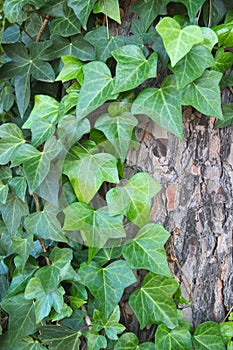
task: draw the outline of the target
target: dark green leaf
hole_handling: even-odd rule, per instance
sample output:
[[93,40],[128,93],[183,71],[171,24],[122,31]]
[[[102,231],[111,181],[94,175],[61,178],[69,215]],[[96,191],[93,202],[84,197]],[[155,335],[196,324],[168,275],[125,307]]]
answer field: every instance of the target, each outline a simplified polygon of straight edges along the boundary
[[95,13],[99,13],[101,12],[108,16],[108,17],[121,24],[120,11],[119,5],[119,1],[117,0],[106,0],[106,3],[104,3],[104,0],[98,0],[95,4],[93,11]]
[[28,0],[30,1],[24,0],[20,0],[22,1],[16,0],[5,0],[4,3],[3,9],[5,14],[10,23],[20,22],[24,21],[27,17],[25,13],[22,10],[24,5],[29,3],[35,6],[37,9],[44,5],[42,0]]
[[127,332],[121,336],[114,348],[114,350],[154,350],[155,348],[155,344],[151,342],[147,342],[139,344],[139,340],[135,334],[133,333]]
[[88,287],[88,288],[95,298],[100,302],[102,310],[107,318],[114,309],[119,301],[122,295],[125,288],[130,285],[136,282],[136,279],[133,273],[125,261],[121,260],[112,263],[106,267],[102,268],[94,262],[92,262],[89,264],[81,264],[79,271],[79,275],[81,279],[82,284]]
[[1,180],[0,181],[0,203],[5,204],[6,204],[7,199],[8,195],[9,188],[8,185],[3,184]]
[[222,105],[223,115],[223,120],[218,120],[216,124],[215,125],[216,128],[219,128],[231,126],[233,123],[233,105],[232,103],[230,104],[224,104]]
[[34,79],[35,78],[37,80],[47,82],[54,82],[55,78],[55,74],[53,69],[51,65],[47,62],[44,62],[38,59],[34,59],[31,68],[31,73]]
[[0,139],[1,137],[0,144],[0,164],[5,164],[9,162],[11,160],[14,153],[20,146],[26,142],[24,139],[22,132],[18,126],[12,123],[5,123],[0,126]]
[[177,314],[176,305],[173,300],[172,297],[178,288],[178,283],[172,278],[165,277],[158,275],[154,275],[153,273],[149,273],[145,278],[141,287],[141,288],[132,293],[129,300],[129,303],[138,319],[139,320],[141,329],[142,329],[148,324],[153,323],[158,324],[162,323],[166,324],[168,328],[173,328],[178,326]]
[[21,176],[17,176],[17,177],[12,178],[8,183],[12,191],[23,201],[25,201],[25,195],[27,187],[26,178]]
[[66,37],[68,37],[77,34],[81,32],[81,25],[79,21],[73,11],[71,10],[63,17],[59,17],[52,19],[52,20],[49,27],[51,34],[60,35]]
[[80,21],[82,25],[85,30],[87,29],[86,25],[90,14],[93,9],[94,5],[95,4],[97,0],[87,0],[89,1],[83,0],[68,0],[67,4],[73,9],[75,14]]
[[194,19],[196,16],[198,12],[201,8],[205,1],[206,0],[175,0],[172,2],[179,2],[184,4],[188,10],[188,14],[190,19]]
[[74,331],[69,329],[69,328],[62,326],[55,326],[49,325],[51,326],[41,327],[40,330],[41,333],[40,338],[41,338],[43,343],[45,344],[49,344],[49,348],[52,350],[75,350],[79,349],[80,341],[79,339],[82,334],[78,331]]
[[198,326],[193,336],[193,340],[195,347],[196,350],[225,350],[226,348],[224,344],[220,329],[220,325],[214,322],[208,321]]
[[32,251],[33,251],[34,247],[33,239],[33,235],[28,235],[27,238],[22,238],[18,236],[16,236],[12,237],[12,249],[14,252],[19,254],[22,258],[22,265],[23,269],[29,256]]
[[125,329],[123,325],[119,323],[120,317],[120,310],[118,305],[113,311],[109,317],[107,319],[101,312],[97,310],[94,311],[92,326],[94,330],[98,332],[104,329],[105,332],[108,338],[113,340],[117,340],[118,338],[117,334],[121,334]]
[[193,349],[192,344],[191,335],[188,330],[185,329],[180,327],[176,327],[170,331],[165,325],[159,325],[156,331],[155,340],[156,347],[161,350],[174,350],[172,349],[181,350],[191,350]]
[[4,31],[2,39],[2,43],[6,44],[15,43],[19,41],[20,37],[20,27],[17,25],[15,24],[9,27]]
[[25,112],[28,106],[30,99],[30,79],[31,69],[31,65],[28,64],[28,65],[24,67],[24,74],[22,75],[17,75],[15,79],[15,90],[17,103],[20,115],[23,118]]

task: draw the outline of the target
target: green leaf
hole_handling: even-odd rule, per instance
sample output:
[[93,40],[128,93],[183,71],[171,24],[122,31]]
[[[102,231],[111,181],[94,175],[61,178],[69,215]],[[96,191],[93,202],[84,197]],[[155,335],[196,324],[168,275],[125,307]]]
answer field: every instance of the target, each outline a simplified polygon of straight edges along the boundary
[[16,195],[17,196],[23,201],[25,201],[25,195],[27,187],[26,179],[25,176],[17,176],[13,178],[8,182],[8,183],[11,189]]
[[[231,52],[225,52],[223,48],[221,48],[217,50],[215,57],[215,66],[211,68],[224,73],[226,71],[233,65],[233,53]],[[232,42],[233,44],[233,41]]]
[[172,298],[173,295],[177,290],[179,286],[177,282],[172,278],[170,278],[158,275],[154,275],[153,273],[149,273],[145,278],[141,287],[141,288],[132,293],[129,300],[129,303],[140,323],[140,328],[142,329],[148,324],[153,323],[157,324],[164,323],[169,328],[173,328],[178,326],[177,314],[176,305]]
[[5,204],[6,204],[7,199],[8,195],[9,188],[8,185],[3,185],[5,184],[1,183],[2,181],[0,180],[0,203]]
[[223,340],[220,329],[220,325],[214,322],[209,321],[202,324],[197,327],[193,336],[193,342],[196,350],[226,350]]
[[175,0],[172,2],[176,2],[183,3],[185,5],[188,10],[188,15],[190,19],[194,19],[196,16],[198,12],[201,8],[205,1],[206,0]]
[[70,11],[67,11],[66,16],[62,17],[53,18],[49,26],[50,32],[51,34],[60,35],[66,37],[68,37],[77,34],[81,32],[81,25],[79,21],[73,11],[70,8]]
[[177,91],[176,82],[173,75],[168,75],[163,81],[161,86],[159,89],[155,88],[146,88],[141,91],[134,102],[131,110],[133,114],[145,114],[158,124],[161,127],[177,136],[183,140],[182,110],[181,112],[181,93]]
[[98,332],[104,329],[104,331],[109,339],[116,340],[118,339],[117,333],[118,334],[122,333],[125,329],[123,325],[119,323],[120,317],[120,310],[118,305],[113,311],[109,317],[110,318],[106,318],[100,311],[96,310],[94,312],[92,326],[94,330]]
[[133,131],[135,127],[138,123],[137,119],[129,112],[122,112],[124,113],[114,116],[109,115],[111,114],[104,114],[99,116],[95,124],[95,128],[103,132],[108,140],[114,147],[114,155],[119,158],[124,162],[125,158],[130,146]]
[[21,22],[27,18],[26,14],[22,12],[22,8],[26,1],[24,0],[20,1],[20,2],[17,0],[5,0],[3,6],[3,10],[5,15],[10,23]]
[[19,26],[16,24],[13,25],[8,27],[4,32],[2,38],[2,43],[6,44],[15,43],[19,41],[20,39],[20,35],[21,35]]
[[96,50],[96,60],[106,62],[108,58],[112,56],[112,51],[124,45],[125,43],[125,38],[122,36],[112,36],[112,34],[110,31],[109,35],[109,39],[108,37],[107,30],[105,26],[100,26],[99,28],[89,32],[85,35],[84,39],[94,46]]
[[140,85],[145,80],[149,78],[155,78],[157,74],[157,64],[158,58],[156,53],[153,53],[147,61],[142,51],[138,46],[134,45],[126,45],[117,49],[112,52],[113,57],[117,60],[115,84],[113,93],[118,93],[124,91],[130,90]]
[[0,164],[6,164],[11,160],[14,153],[20,146],[26,142],[24,139],[22,132],[18,126],[12,123],[5,123],[0,126]]
[[[110,99],[114,99],[113,93],[114,85],[114,81],[111,75],[111,71],[105,63],[96,61],[86,64],[83,68],[84,76],[84,80],[80,90],[76,113],[78,121],[82,119],[105,102]],[[90,90],[90,81],[92,81],[92,87]]]
[[67,3],[73,10],[77,18],[78,18],[82,25],[85,30],[87,29],[87,22],[90,14],[97,0],[68,0]]
[[228,22],[230,23],[224,23],[212,28],[217,35],[218,37],[218,45],[220,46],[227,47],[231,47],[233,42],[233,21]]
[[0,203],[0,209],[3,219],[10,234],[15,235],[20,225],[22,217],[26,216],[29,212],[27,204],[23,202],[20,198],[14,195],[9,195],[7,200],[5,204]]
[[37,80],[46,82],[50,82],[50,83],[54,82],[55,76],[55,75],[54,71],[52,67],[48,62],[44,62],[38,59],[35,59],[31,67],[31,73],[34,79],[35,78]]
[[141,172],[135,175],[128,181],[124,187],[118,187],[114,188],[107,192],[106,198],[107,200],[110,215],[117,215],[122,214],[126,216],[129,220],[133,222],[140,227],[148,223],[150,211],[151,202],[151,198],[157,193],[161,190],[161,186],[156,182],[146,173]]
[[169,56],[171,60],[172,67],[174,67],[176,63],[182,59],[191,49],[195,44],[202,42],[203,38],[202,31],[200,27],[193,25],[189,25],[182,30],[178,22],[176,22],[173,18],[169,17],[165,17],[160,21],[156,27],[156,29],[162,38],[164,45]]
[[107,342],[106,338],[102,335],[99,335],[97,332],[93,331],[88,331],[85,333],[85,337],[87,340],[87,349],[90,350],[96,350],[105,349],[107,346]]
[[133,273],[124,260],[120,260],[110,264],[106,267],[102,268],[93,261],[89,264],[82,263],[79,270],[79,275],[81,279],[81,283],[88,287],[93,296],[99,301],[102,309],[102,310],[107,318],[114,309],[122,296],[125,288],[137,281]]
[[222,119],[221,100],[219,84],[222,76],[221,72],[211,71],[205,71],[203,75],[199,78],[193,82],[188,85],[185,89],[182,96],[182,103],[185,105],[191,105],[203,114]]
[[1,306],[9,315],[9,332],[11,336],[10,342],[12,346],[19,340],[26,336],[34,333],[36,329],[35,311],[33,302],[25,299],[23,294],[21,293],[9,298],[2,299]]
[[[36,341],[30,337],[26,337],[22,339],[22,341],[17,342],[12,348],[10,345],[10,334],[6,334],[8,335],[3,340],[3,346],[6,346],[1,349],[14,350],[42,350],[46,349],[36,340]],[[2,344],[0,340],[0,342],[0,347]],[[9,343],[8,341],[9,339]]]
[[93,9],[93,13],[104,13],[108,17],[121,24],[120,11],[119,5],[119,1],[117,0],[106,0],[106,4],[105,5],[104,0],[98,0],[95,4]]
[[128,333],[123,334],[119,340],[118,341],[114,348],[114,350],[154,350],[155,348],[155,344],[151,342],[149,342],[141,343],[139,346],[139,341],[137,337],[134,333],[126,332]]
[[140,17],[140,22],[142,25],[142,32],[146,32],[152,23],[159,14],[161,15],[165,15],[167,13],[166,8],[166,6],[169,1],[167,0],[149,0],[145,1],[137,1],[134,5],[132,9],[132,11],[137,13]]
[[125,237],[125,232],[123,226],[123,216],[119,215],[113,217],[109,216],[107,207],[105,207],[95,210],[90,206],[84,203],[76,202],[70,205],[64,209],[65,216],[65,220],[63,230],[81,230],[81,236],[86,246],[102,248],[110,238],[118,238]]
[[117,169],[117,163],[116,158],[109,154],[105,153],[99,153],[95,154],[87,153],[84,157],[79,160],[74,161],[70,162],[65,162],[64,167],[63,173],[67,175],[74,189],[76,195],[79,200],[84,202],[89,203],[101,186],[104,181],[112,183],[118,183],[119,181]]
[[216,124],[215,125],[216,128],[221,128],[231,126],[233,123],[233,105],[232,103],[230,104],[224,104],[222,105],[223,115],[223,120],[218,120]]
[[43,211],[33,213],[28,216],[25,220],[25,225],[26,231],[44,239],[46,239],[63,242],[67,242],[67,239],[61,229],[61,226],[59,221],[56,216],[57,216],[58,211],[53,209],[50,205],[45,205]]
[[156,331],[155,340],[156,347],[161,350],[174,350],[172,349],[181,350],[191,350],[193,349],[192,344],[191,335],[189,331],[185,329],[180,327],[176,327],[170,331],[165,325],[159,325]]
[[27,238],[22,238],[18,236],[16,236],[12,237],[12,249],[14,252],[19,254],[22,258],[22,267],[24,267],[28,258],[30,254],[34,249],[33,235],[28,235]]
[[68,81],[73,79],[77,79],[81,85],[82,81],[83,83],[83,69],[84,63],[82,62],[77,58],[73,56],[62,56],[61,58],[64,65],[57,78],[56,77],[56,81],[57,81],[61,80],[63,82]]
[[177,86],[178,90],[181,90],[187,85],[196,79],[200,77],[207,68],[213,66],[215,63],[214,59],[209,49],[203,46],[194,46],[187,55],[178,62],[172,70],[176,77]]
[[44,327],[40,327],[40,332],[41,332],[40,336],[41,340],[44,344],[49,344],[49,348],[51,348],[51,350],[76,350],[79,348],[80,342],[79,338],[82,335],[81,332],[72,330],[66,327],[60,325],[58,326],[50,325],[49,327],[48,325]]
[[109,262],[110,262],[110,260],[119,258],[121,256],[122,248],[123,247],[113,247],[109,248],[103,248],[99,250],[98,251],[95,255],[94,257],[94,261],[98,264],[102,266]]
[[163,227],[162,225],[154,224],[148,224],[139,230],[135,238],[131,241],[127,241],[123,249],[123,255],[129,265],[133,269],[146,269],[154,273],[170,277],[171,275],[167,262],[166,257],[166,252],[164,248],[164,244],[165,244],[170,235]]
[[31,66],[27,65],[24,69],[24,74],[22,75],[17,75],[15,78],[15,91],[17,103],[19,111],[21,117],[23,117],[26,110],[28,106],[30,99],[30,82]]

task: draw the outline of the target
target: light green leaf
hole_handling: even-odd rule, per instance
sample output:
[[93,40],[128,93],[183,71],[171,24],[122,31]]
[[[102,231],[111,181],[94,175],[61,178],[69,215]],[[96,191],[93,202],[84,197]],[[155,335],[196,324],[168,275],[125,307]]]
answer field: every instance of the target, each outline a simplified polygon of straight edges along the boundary
[[122,333],[125,329],[123,325],[119,323],[120,317],[120,310],[118,305],[113,311],[109,317],[110,318],[106,318],[99,310],[95,310],[94,313],[93,317],[94,321],[92,322],[92,326],[94,330],[98,332],[104,329],[104,331],[109,339],[116,340],[118,339],[117,333],[118,334]]
[[196,16],[198,12],[201,8],[205,1],[206,0],[175,0],[172,2],[179,2],[184,4],[188,10],[188,15],[190,19],[194,19]]
[[118,183],[119,181],[117,169],[117,163],[116,158],[109,154],[105,153],[99,153],[95,154],[87,153],[84,157],[79,160],[69,162],[65,161],[63,173],[67,175],[74,189],[76,195],[79,200],[83,202],[89,203],[101,186],[104,181],[112,183]]
[[156,27],[156,29],[162,38],[164,45],[169,56],[171,60],[172,67],[188,53],[194,45],[199,43],[203,41],[202,29],[198,26],[190,25],[181,30],[181,28],[178,22],[176,22],[173,18],[169,17],[165,17],[160,21]]
[[93,9],[93,13],[104,13],[108,17],[121,24],[120,11],[119,5],[119,1],[117,0],[106,0],[106,4],[104,4],[104,0],[98,0],[95,4]]
[[53,18],[49,26],[50,32],[51,34],[60,35],[66,37],[68,37],[77,34],[81,32],[81,25],[79,21],[73,11],[70,8],[70,11],[67,11],[66,16],[62,17]]
[[9,315],[9,332],[11,336],[10,342],[12,346],[19,340],[26,336],[34,333],[36,329],[35,311],[33,302],[25,299],[23,294],[21,293],[9,298],[2,299],[1,306]]
[[0,182],[0,203],[5,204],[6,204],[7,199],[8,195],[9,188],[7,184],[6,185],[2,183],[1,179]]
[[73,56],[62,56],[61,58],[64,65],[56,80],[57,81],[61,80],[63,82],[68,81],[73,79],[77,79],[81,85],[82,81],[83,83],[83,69],[84,63],[82,62],[77,58]]
[[127,332],[121,336],[117,343],[114,347],[114,350],[155,350],[155,344],[151,342],[147,342],[139,344],[139,340],[135,334],[133,333]]
[[65,220],[63,230],[81,230],[82,239],[87,246],[102,248],[108,240],[108,239],[113,238],[118,238],[125,237],[125,232],[123,226],[123,216],[117,215],[114,217],[109,216],[107,207],[105,207],[95,210],[90,206],[84,203],[76,202],[70,205],[64,209],[65,216]]
[[[105,63],[96,61],[86,64],[83,68],[84,76],[84,80],[80,90],[76,113],[78,121],[82,119],[105,102],[110,99],[114,99],[113,92],[114,85],[114,81],[111,75],[111,71]],[[90,88],[90,80],[92,83],[92,88]]]
[[95,47],[96,51],[96,60],[106,62],[108,58],[112,56],[112,51],[124,45],[125,43],[125,38],[122,36],[112,36],[112,34],[110,31],[109,35],[109,39],[108,37],[107,30],[105,26],[100,26],[99,28],[94,30],[87,33],[84,38],[91,44]]
[[124,162],[125,158],[130,146],[133,131],[135,127],[138,123],[137,119],[129,112],[123,112],[121,115],[112,116],[109,114],[104,114],[99,116],[95,124],[95,128],[103,132],[108,140],[114,147],[114,155],[119,158]]
[[61,229],[61,226],[59,221],[56,216],[58,212],[48,205],[46,207],[46,204],[43,210],[43,211],[33,213],[28,216],[25,220],[25,225],[26,231],[44,239],[47,239],[62,242],[67,242],[67,239]]
[[79,349],[80,341],[79,339],[82,334],[81,332],[74,330],[72,330],[66,327],[60,325],[58,326],[51,325],[44,327],[40,327],[40,331],[41,333],[40,337],[42,342],[46,344],[49,344],[50,349],[53,350],[75,350]]
[[107,318],[114,309],[122,296],[125,288],[137,281],[132,271],[128,266],[126,262],[122,260],[114,262],[103,268],[98,265],[94,262],[87,264],[85,263],[81,264],[79,271],[79,275],[81,279],[81,283],[88,287],[93,296],[99,301],[102,309],[102,310]]
[[16,236],[12,237],[12,249],[15,253],[19,254],[22,258],[22,267],[23,269],[25,265],[28,258],[30,254],[34,249],[33,235],[28,235],[27,238],[22,238],[18,236]]
[[220,72],[212,71],[205,71],[203,75],[199,78],[193,82],[188,85],[185,89],[183,93],[182,100],[183,105],[191,105],[195,108],[200,112],[205,115],[222,119],[221,98],[219,85],[222,75]]
[[161,350],[174,350],[172,349],[181,350],[191,350],[193,349],[191,335],[189,331],[185,329],[180,327],[176,327],[170,331],[165,325],[159,325],[156,331],[155,340],[156,347]]
[[161,127],[177,136],[181,139],[183,139],[183,126],[182,121],[181,98],[181,93],[177,91],[175,77],[169,74],[163,81],[159,89],[155,88],[146,88],[141,91],[133,103],[131,111],[134,114],[145,114],[158,124]]
[[227,47],[231,47],[233,42],[233,20],[228,23],[221,24],[213,28],[212,28],[217,35],[218,37],[218,42],[219,46]]
[[135,175],[128,181],[124,187],[118,187],[114,188],[107,192],[106,198],[107,200],[110,215],[115,215],[124,214],[129,220],[133,222],[140,227],[148,223],[150,211],[151,202],[151,198],[157,193],[161,190],[161,186],[150,177],[149,174],[141,172]]
[[3,219],[10,234],[15,235],[20,225],[22,217],[28,215],[29,211],[28,209],[28,205],[25,203],[18,197],[14,195],[9,195],[7,200],[5,204],[0,203],[0,209]]
[[[218,49],[215,55],[215,66],[211,68],[224,73],[226,71],[233,65],[233,53],[231,52],[225,52],[223,48],[219,48],[221,49]],[[232,43],[233,45],[233,40]]]
[[19,127],[15,124],[11,123],[5,123],[0,126],[0,164],[6,164],[11,160],[14,153],[20,146],[26,142],[24,139],[22,132]]
[[172,70],[176,77],[177,86],[178,90],[181,90],[187,85],[196,79],[200,77],[207,68],[212,66],[216,63],[209,49],[203,46],[194,46],[187,55],[178,62]]
[[231,126],[233,123],[233,103],[229,104],[224,104],[222,105],[223,115],[223,120],[218,120],[216,124],[215,125],[216,128],[221,128]]
[[142,51],[138,46],[134,45],[126,45],[117,49],[112,52],[113,57],[117,60],[115,84],[114,88],[113,93],[118,93],[124,91],[130,90],[140,85],[144,81],[149,78],[155,78],[157,74],[157,64],[158,58],[157,53],[154,52],[147,61]]
[[218,42],[218,38],[216,34],[211,28],[204,27],[200,28],[202,29],[203,39],[204,39],[203,42],[200,43],[200,45],[202,45],[208,48],[211,52],[213,48]]
[[134,5],[132,9],[132,11],[137,13],[140,17],[140,22],[142,26],[142,32],[146,33],[148,29],[152,23],[159,14],[161,15],[165,15],[167,13],[166,6],[169,1],[167,0],[149,0],[145,1],[137,1]]
[[193,342],[196,350],[225,350],[226,348],[224,344],[220,329],[220,325],[214,322],[209,321],[202,324],[197,327],[193,336]]
[[95,4],[97,0],[68,0],[67,3],[73,10],[77,18],[78,18],[82,25],[85,30],[87,29],[86,25],[90,14],[93,9],[94,5]]
[[164,244],[165,244],[170,235],[163,227],[162,225],[154,224],[148,224],[140,229],[135,238],[131,241],[127,241],[123,249],[123,255],[129,265],[133,269],[146,269],[157,274],[167,276],[171,276],[171,274],[167,263],[166,256],[166,252],[164,248]]
[[25,176],[17,176],[13,178],[8,182],[8,183],[12,191],[23,201],[25,201],[25,195],[27,187],[26,179]]
[[93,331],[88,331],[85,333],[85,337],[87,340],[87,350],[96,350],[105,349],[107,346],[107,341],[106,339],[103,335],[99,335],[97,332]]
[[157,324],[164,323],[169,328],[173,328],[178,326],[177,313],[176,305],[172,298],[173,295],[177,290],[179,286],[177,282],[172,278],[156,275],[150,272],[145,278],[141,287],[141,288],[132,293],[129,300],[129,303],[140,323],[140,328],[142,329],[148,324],[153,323]]
[[48,120],[43,118],[39,118],[36,120],[32,120],[31,125],[32,141],[32,145],[35,147],[37,147],[47,141],[53,134],[55,130],[55,124],[54,124]]

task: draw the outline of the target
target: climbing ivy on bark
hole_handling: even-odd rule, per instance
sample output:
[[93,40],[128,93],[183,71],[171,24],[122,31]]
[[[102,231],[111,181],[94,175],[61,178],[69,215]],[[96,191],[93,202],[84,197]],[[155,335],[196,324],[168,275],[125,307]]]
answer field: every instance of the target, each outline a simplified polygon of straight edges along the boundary
[[[150,221],[151,201],[162,188],[149,174],[138,171],[129,179],[125,179],[124,163],[129,147],[138,147],[134,131],[138,123],[137,115],[146,115],[161,127],[183,140],[182,106],[191,106],[201,113],[217,119],[216,127],[222,128],[233,124],[233,103],[221,105],[221,89],[228,88],[232,93],[233,77],[229,70],[233,64],[233,2],[222,0],[175,1],[143,0],[132,1],[130,5],[133,16],[130,36],[117,35],[125,15],[118,0],[6,0],[0,5],[1,45],[0,68],[0,272],[0,348],[4,350],[81,349],[99,349],[218,350],[233,350],[233,332],[232,313],[221,325],[209,320],[195,329],[184,319],[181,310],[186,301],[181,295],[179,284],[169,270],[164,246],[170,235],[161,225]],[[132,308],[141,330],[153,326],[152,336],[146,341],[128,330],[125,307]],[[145,277],[142,281],[136,278],[141,271]]]

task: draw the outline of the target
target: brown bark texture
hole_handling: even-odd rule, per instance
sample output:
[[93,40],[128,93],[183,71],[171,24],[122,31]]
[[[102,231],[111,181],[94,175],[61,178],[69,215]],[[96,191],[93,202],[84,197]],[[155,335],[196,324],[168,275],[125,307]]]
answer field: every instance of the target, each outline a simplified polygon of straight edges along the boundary
[[[216,119],[202,115],[190,107],[184,107],[183,118],[185,140],[181,141],[176,137],[166,132],[145,116],[139,116],[140,121],[136,132],[140,145],[138,150],[132,149],[127,156],[127,164],[130,168],[147,172],[164,187],[154,200],[151,215],[151,220],[162,224],[172,234],[166,248],[171,270],[181,283],[182,291],[185,298],[192,302],[190,306],[184,307],[185,318],[195,326],[207,320],[222,321],[233,304],[233,274],[232,253],[233,219],[233,127],[219,129],[215,128]],[[118,30],[119,34],[128,35],[132,16],[130,12],[130,0],[122,1],[125,13],[122,25]],[[223,103],[229,103],[232,96],[229,90],[225,90],[222,97]]]

